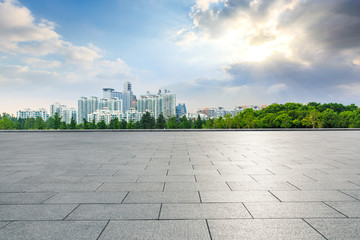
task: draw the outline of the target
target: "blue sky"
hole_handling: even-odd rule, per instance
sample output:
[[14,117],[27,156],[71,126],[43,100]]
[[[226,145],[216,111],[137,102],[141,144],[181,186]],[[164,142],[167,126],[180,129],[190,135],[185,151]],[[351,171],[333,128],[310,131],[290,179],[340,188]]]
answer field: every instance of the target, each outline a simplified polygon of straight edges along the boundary
[[186,102],[188,109],[193,112],[202,107],[221,106],[229,108],[245,104],[270,104],[274,102],[306,102],[310,101],[352,103],[360,105],[360,34],[359,0],[266,0],[112,0],[102,1],[88,0],[84,1],[62,0],[0,0],[0,111],[13,113],[22,108],[48,108],[51,103],[58,102],[75,107],[80,96],[101,96],[101,88],[106,87],[121,89],[124,81],[132,81],[135,94],[140,96],[148,90],[154,92],[161,88],[168,88],[177,94],[178,102]]

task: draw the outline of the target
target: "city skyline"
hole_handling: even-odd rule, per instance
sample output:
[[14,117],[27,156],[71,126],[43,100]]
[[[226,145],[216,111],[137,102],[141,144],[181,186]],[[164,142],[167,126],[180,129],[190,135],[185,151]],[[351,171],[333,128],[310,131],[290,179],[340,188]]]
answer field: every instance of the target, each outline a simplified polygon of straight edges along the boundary
[[90,1],[0,0],[0,111],[15,114],[17,110],[27,108],[38,109],[56,102],[75,107],[77,99],[82,96],[100,96],[102,87],[121,89],[124,81],[132,82],[138,95],[147,91],[156,92],[158,88],[170,89],[177,94],[177,102],[185,102],[189,112],[195,112],[200,108],[214,106],[229,107],[252,104],[257,105],[290,102],[336,102],[360,105],[360,18],[357,13],[360,8],[360,3],[354,0],[306,1],[301,0],[237,1],[230,0],[118,1]]

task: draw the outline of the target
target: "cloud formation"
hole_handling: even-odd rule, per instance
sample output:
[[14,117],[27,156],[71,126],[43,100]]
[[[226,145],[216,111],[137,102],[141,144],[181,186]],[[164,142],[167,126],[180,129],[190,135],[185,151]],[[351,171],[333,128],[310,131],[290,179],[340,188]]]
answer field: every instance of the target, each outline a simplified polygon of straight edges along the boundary
[[[225,0],[203,1],[199,0],[193,7],[190,14],[193,24],[190,30],[196,34],[194,42],[205,41],[215,46],[223,45],[226,51],[216,51],[215,59],[221,58],[221,54],[229,56],[229,52],[236,53],[230,61],[223,62],[222,69],[233,80],[225,81],[226,85],[239,86],[246,86],[253,89],[263,86],[267,89],[263,94],[273,94],[275,99],[279,95],[283,96],[283,101],[289,101],[288,96],[292,95],[294,100],[308,98],[308,100],[319,99],[327,101],[337,101],[338,96],[354,100],[354,93],[359,92],[360,60],[360,2],[356,0],[322,0],[316,1],[300,0]],[[231,51],[227,49],[231,46]]]
[[[90,85],[100,81],[105,83],[110,82],[121,85],[124,80],[133,80],[138,78],[127,65],[124,61],[118,58],[114,61],[106,59],[102,56],[102,50],[90,43],[87,46],[75,45],[69,41],[65,41],[62,36],[55,31],[56,24],[45,19],[36,19],[28,9],[22,5],[16,0],[2,0],[0,4],[0,52],[3,56],[0,60],[0,84],[3,89],[27,86],[28,91],[45,87],[49,87],[66,90],[72,84],[76,84],[80,82],[84,82]],[[13,64],[9,64],[10,60]]]

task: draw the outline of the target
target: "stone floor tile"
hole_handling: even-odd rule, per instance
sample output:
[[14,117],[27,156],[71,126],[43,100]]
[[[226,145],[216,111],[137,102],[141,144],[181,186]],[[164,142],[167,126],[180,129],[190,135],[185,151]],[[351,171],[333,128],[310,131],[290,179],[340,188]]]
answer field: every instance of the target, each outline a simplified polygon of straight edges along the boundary
[[54,195],[56,194],[54,193],[0,193],[0,204],[37,204],[41,203],[45,201]]
[[54,196],[47,200],[45,203],[99,203],[121,203],[125,197],[128,193],[129,192],[82,192],[74,193],[76,192],[72,192],[70,193],[58,193]]
[[7,225],[8,224],[10,223],[8,222],[1,221],[0,224],[0,229]]
[[79,180],[78,182],[81,183],[89,183],[93,182],[102,183],[113,183],[120,182],[135,183],[139,176],[135,175],[128,175],[126,176],[86,176]]
[[345,194],[338,191],[271,191],[274,195],[282,201],[285,202],[301,202],[312,201],[310,202],[319,201],[355,201],[357,200]]
[[166,183],[165,186],[164,190],[165,192],[170,191],[182,192],[195,191],[231,191],[231,190],[225,182],[223,183],[210,183],[200,182],[197,182],[193,183]]
[[198,192],[130,192],[126,198],[125,197],[124,203],[200,203],[200,200]]
[[354,202],[326,202],[327,204],[344,214],[349,217],[360,217],[360,202],[358,201]]
[[120,192],[129,191],[134,192],[151,191],[158,192],[163,191],[164,183],[158,182],[160,183],[105,183],[95,191],[100,192],[117,192],[122,191]]
[[20,192],[24,192],[34,187],[39,184],[35,184],[17,183],[4,183],[0,182],[0,193],[3,192],[15,192],[13,193]]
[[324,238],[302,220],[292,219],[245,219],[243,220],[209,220],[208,222],[211,234],[213,240],[235,240],[239,239],[256,240],[288,239],[295,240],[306,240],[310,239],[315,240],[323,240]]
[[95,221],[91,222],[81,221],[22,221],[20,222],[13,222],[4,228],[0,230],[0,239],[7,240],[35,240],[33,239],[40,240],[92,240],[90,239],[96,240],[106,225],[106,221]]
[[99,239],[99,240],[118,239],[130,240],[141,239],[147,239],[166,240],[170,239],[177,240],[210,240],[209,233],[205,221],[195,220],[180,220],[176,221],[168,220],[160,220],[155,221],[111,221]]
[[299,190],[287,182],[272,182],[268,183],[260,182],[233,182],[228,182],[228,184],[233,191],[259,191],[278,190],[284,190],[288,191],[295,190]]
[[162,204],[160,219],[219,219],[242,218],[251,218],[251,216],[246,209],[242,203],[209,203],[191,204],[188,203],[184,204]]
[[247,208],[251,214],[255,218],[330,218],[334,218],[338,217],[343,219],[345,216],[323,203],[318,202],[286,203],[282,203],[278,202],[276,203],[244,203]]
[[344,240],[342,239],[351,240],[356,240],[360,239],[360,219],[305,219],[308,223],[328,239],[335,240]]
[[350,182],[346,181],[343,182],[339,181],[331,181],[311,182],[303,182],[291,181],[290,183],[298,188],[302,190],[315,190],[319,191],[330,190],[335,190],[354,189],[359,189],[360,191],[360,186]]
[[162,182],[169,183],[176,182],[185,183],[189,182],[191,183],[195,182],[195,177],[192,175],[188,176],[187,175],[183,176],[141,176],[138,180],[137,182]]
[[101,184],[102,183],[45,183],[37,186],[29,190],[28,192],[91,192],[96,190]]
[[82,204],[65,219],[67,220],[111,220],[134,219],[157,219],[159,214],[160,208],[160,204]]
[[220,202],[218,203],[225,202],[279,202],[279,200],[275,198],[272,194],[267,191],[200,191],[200,194],[202,202],[206,203],[207,202]]
[[62,220],[72,211],[79,205],[76,204],[37,204],[33,205],[0,205],[0,221],[33,220]]
[[358,190],[342,190],[340,191],[355,198],[359,200],[360,200],[360,189]]

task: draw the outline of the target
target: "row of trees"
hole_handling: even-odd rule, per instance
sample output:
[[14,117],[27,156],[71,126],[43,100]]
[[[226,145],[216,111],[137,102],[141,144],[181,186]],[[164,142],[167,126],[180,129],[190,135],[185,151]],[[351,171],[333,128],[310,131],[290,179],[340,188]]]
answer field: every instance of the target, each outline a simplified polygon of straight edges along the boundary
[[140,121],[137,122],[114,119],[107,125],[104,120],[95,124],[95,121],[89,122],[84,119],[84,124],[77,124],[75,119],[71,119],[70,125],[63,122],[57,113],[52,117],[48,118],[45,122],[40,118],[17,119],[5,113],[0,116],[0,129],[97,129],[178,129],[199,129],[204,128],[208,129],[231,128],[360,128],[360,108],[353,104],[346,106],[336,103],[322,104],[313,102],[306,105],[297,103],[273,104],[259,111],[248,108],[234,116],[228,115],[214,119],[204,120],[198,116],[197,119],[189,119],[184,116],[180,118],[172,117],[165,119],[162,113],[156,120],[148,112],[143,115]]

